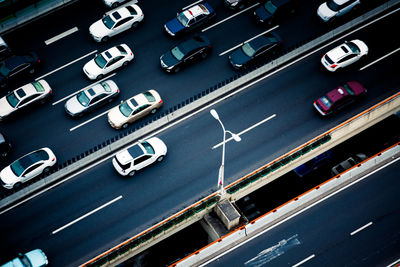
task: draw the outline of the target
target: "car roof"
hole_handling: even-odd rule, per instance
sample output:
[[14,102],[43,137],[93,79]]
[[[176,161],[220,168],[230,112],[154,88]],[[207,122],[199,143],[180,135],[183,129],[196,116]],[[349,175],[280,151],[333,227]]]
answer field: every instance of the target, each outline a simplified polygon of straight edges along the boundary
[[18,160],[23,168],[25,169],[38,162],[49,159],[49,155],[48,154],[44,149],[40,149],[24,156],[19,159]]
[[352,0],[334,0],[332,1],[339,5],[342,5]]
[[346,96],[350,94],[341,86],[327,93],[327,97],[334,103]]
[[351,49],[345,44],[343,44],[331,50],[327,53],[330,58],[334,61],[340,60],[344,56],[352,53]]
[[210,14],[209,10],[202,4],[198,4],[184,11],[183,10],[184,15],[188,18],[196,17],[202,14],[208,15],[209,14]]
[[90,88],[89,88],[86,90],[85,91],[87,92],[87,96],[91,99],[100,94],[104,92],[105,92],[105,90],[103,86],[102,87],[101,83],[99,83],[95,85]]
[[195,36],[183,42],[178,45],[180,49],[185,54],[197,48],[209,45],[209,40],[203,36]]
[[133,146],[127,149],[127,150],[132,157],[134,159],[144,154],[145,154],[144,150],[140,144],[137,144]]
[[[262,47],[272,42],[270,40],[267,36],[262,35],[254,39],[249,42],[251,46],[252,47],[256,50],[257,50]],[[268,37],[272,37],[274,36],[270,36]]]
[[5,60],[6,67],[11,70],[12,70],[17,67],[25,63],[26,63],[23,56],[21,56],[15,55]]
[[[127,17],[133,16],[128,8],[129,7],[131,8],[131,6],[125,6],[125,7],[120,8],[117,10],[111,13],[110,15],[112,15],[113,19],[117,21]],[[134,8],[133,9],[136,11]]]
[[19,88],[14,90],[15,94],[21,99],[38,93],[34,86],[30,83]]
[[101,53],[106,60],[108,61],[112,58],[122,55],[122,54],[115,45],[114,47],[112,47],[105,51]]

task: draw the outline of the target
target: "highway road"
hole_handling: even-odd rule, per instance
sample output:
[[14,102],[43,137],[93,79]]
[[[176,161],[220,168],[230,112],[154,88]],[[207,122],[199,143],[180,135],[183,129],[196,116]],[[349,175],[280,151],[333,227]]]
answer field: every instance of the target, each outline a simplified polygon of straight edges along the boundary
[[400,207],[400,197],[396,190],[400,184],[398,177],[400,170],[400,160],[397,161],[360,181],[292,218],[263,233],[211,262],[205,266],[291,266],[310,266],[388,266],[393,263],[400,260]]
[[[139,172],[134,178],[124,178],[117,175],[109,159],[53,189],[14,209],[0,215],[0,226],[6,230],[2,235],[0,263],[21,252],[38,247],[44,250],[54,266],[74,266],[85,261],[216,190],[217,176],[221,153],[220,149],[211,149],[222,140],[221,128],[208,112],[211,106],[180,123],[156,134],[168,145],[168,155],[163,162]],[[238,133],[274,114],[274,118],[242,135],[241,143],[229,142],[227,146],[226,169],[226,185],[317,135],[398,91],[398,74],[392,63],[399,60],[399,53],[395,53],[363,70],[358,69],[398,48],[400,43],[393,38],[386,38],[385,31],[390,25],[396,25],[399,19],[398,12],[335,42],[271,76],[267,77],[235,94],[212,105],[219,113],[227,129]],[[158,56],[176,42],[162,35],[162,22],[172,16],[181,4],[174,3],[168,4],[170,10],[151,8],[150,1],[141,3],[145,16],[145,23],[133,33],[112,39],[108,44],[96,44],[90,41],[86,30],[95,13],[100,14],[105,10],[82,1],[78,5],[63,9],[61,13],[74,19],[57,20],[52,16],[33,25],[48,25],[49,31],[29,31],[29,26],[22,29],[27,31],[25,37],[31,40],[34,50],[43,49],[43,41],[59,33],[61,24],[66,30],[78,24],[86,26],[75,35],[61,40],[46,48],[49,53],[40,53],[45,64],[39,74],[45,74],[62,64],[96,49],[101,51],[109,46],[123,42],[133,42],[137,56],[133,63],[113,77],[121,87],[121,100],[149,88],[156,88],[164,99],[167,107],[175,104],[205,89],[235,72],[229,68],[226,57],[219,57],[218,53],[262,30],[254,25],[244,13],[228,22],[219,25],[206,32],[215,43],[213,56],[175,75],[168,75],[161,72],[158,65]],[[11,121],[4,122],[3,128],[15,143],[15,151],[11,158],[36,147],[47,146],[53,148],[61,162],[117,133],[109,127],[105,118],[99,118],[78,129],[69,130],[85,120],[70,120],[63,112],[62,104],[49,104],[26,113]],[[313,109],[312,101],[335,86],[352,79],[360,80],[368,89],[368,93],[364,99],[335,116],[325,119],[320,118]],[[327,73],[321,66],[320,59],[323,53],[342,42],[358,37],[368,44],[370,53],[366,61],[339,73]],[[304,7],[277,30],[289,44],[328,30],[314,16],[318,2],[308,1],[309,11]],[[54,101],[89,84],[81,71],[84,61],[79,64],[75,64],[46,77],[55,88]],[[296,31],[296,18],[310,26],[303,32]],[[230,13],[217,4],[216,8],[220,19]],[[21,41],[19,48],[27,44]],[[231,32],[239,32],[239,37]],[[147,43],[153,46],[146,49]],[[211,72],[208,66],[214,66]],[[79,42],[79,50],[75,48]]]

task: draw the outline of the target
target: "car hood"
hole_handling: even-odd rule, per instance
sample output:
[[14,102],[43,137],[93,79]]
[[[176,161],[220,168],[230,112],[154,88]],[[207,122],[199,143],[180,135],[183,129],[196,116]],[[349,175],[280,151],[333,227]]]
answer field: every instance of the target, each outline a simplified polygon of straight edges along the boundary
[[14,184],[20,180],[19,177],[16,176],[11,169],[11,167],[10,166],[6,166],[0,173],[0,177],[2,181],[6,184]]
[[113,124],[117,126],[121,126],[123,124],[127,122],[128,118],[123,115],[120,111],[119,109],[119,105],[110,110],[110,111],[108,114],[108,118]]
[[363,54],[368,54],[368,48],[367,46],[363,41],[359,40],[352,40],[352,42],[358,46],[360,50],[360,54],[365,55]]
[[162,54],[161,59],[167,67],[171,67],[177,64],[178,62],[178,60],[172,55],[171,51],[166,52],[163,56]]
[[4,117],[8,115],[14,111],[14,108],[10,106],[7,100],[6,101],[6,96],[5,96],[0,99],[0,117]]
[[98,20],[89,27],[89,30],[92,35],[99,37],[106,35],[110,30],[106,27],[102,21],[103,20]]
[[330,18],[336,15],[336,12],[333,11],[328,7],[326,2],[322,4],[321,4],[318,9],[317,12],[321,17],[326,18]]
[[182,31],[185,27],[179,22],[177,18],[174,18],[166,23],[166,27],[173,33],[176,34]]
[[81,104],[78,100],[76,94],[75,96],[69,99],[65,104],[65,108],[67,111],[68,112],[74,115],[79,113],[85,110],[87,108],[82,105]]
[[91,60],[84,65],[84,69],[89,73],[95,76],[97,76],[97,74],[100,74],[101,69],[98,67],[93,58],[92,60]]
[[273,14],[271,14],[262,6],[261,6],[257,8],[254,13],[255,13],[256,16],[259,20],[264,21],[268,20],[272,15]]
[[241,47],[237,49],[230,55],[230,60],[233,65],[237,64],[238,65],[243,65],[247,63],[251,58],[246,55],[243,51]]

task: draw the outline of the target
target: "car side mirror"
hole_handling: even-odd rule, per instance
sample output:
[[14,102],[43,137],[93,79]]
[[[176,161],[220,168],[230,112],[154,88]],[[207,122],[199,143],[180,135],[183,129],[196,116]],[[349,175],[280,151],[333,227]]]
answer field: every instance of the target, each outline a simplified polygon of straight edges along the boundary
[[120,104],[121,104],[125,101],[121,100]]

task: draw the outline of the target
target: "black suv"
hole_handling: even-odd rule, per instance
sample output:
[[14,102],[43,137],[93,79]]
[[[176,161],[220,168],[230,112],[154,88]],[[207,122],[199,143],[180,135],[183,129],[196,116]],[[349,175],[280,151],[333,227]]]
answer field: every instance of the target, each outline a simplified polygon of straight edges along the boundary
[[224,0],[225,6],[232,10],[237,10],[242,9],[246,7],[254,4],[258,2],[255,0]]
[[258,23],[265,23],[271,25],[275,20],[295,11],[296,4],[296,0],[269,0],[263,4],[258,8],[255,10],[254,15]]
[[5,136],[1,133],[0,134],[0,156],[2,157],[6,157],[9,153],[11,149],[11,145]]

